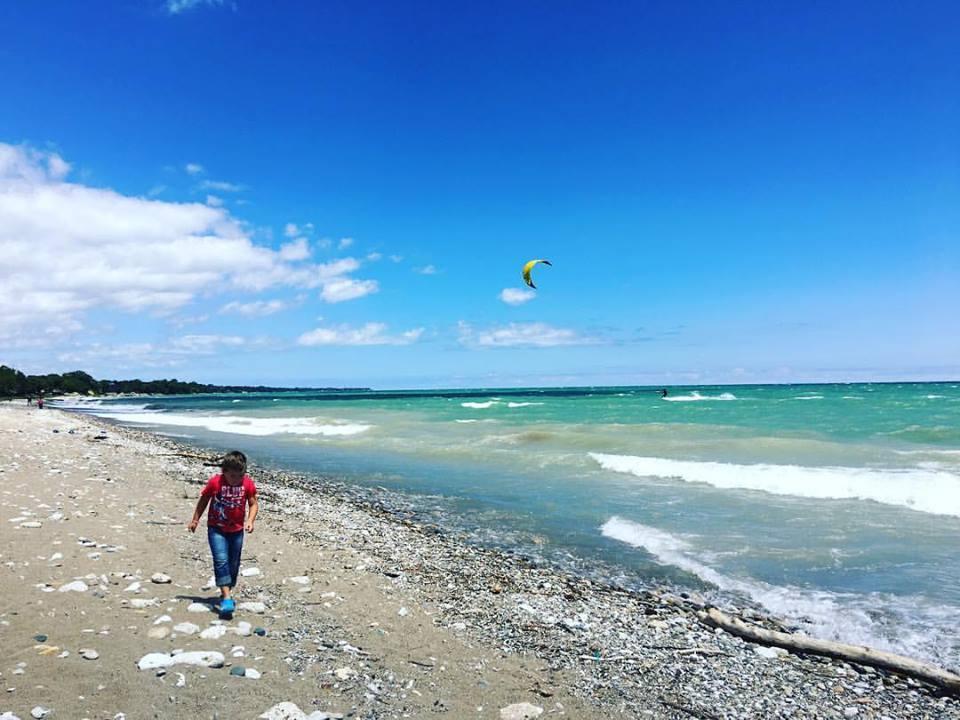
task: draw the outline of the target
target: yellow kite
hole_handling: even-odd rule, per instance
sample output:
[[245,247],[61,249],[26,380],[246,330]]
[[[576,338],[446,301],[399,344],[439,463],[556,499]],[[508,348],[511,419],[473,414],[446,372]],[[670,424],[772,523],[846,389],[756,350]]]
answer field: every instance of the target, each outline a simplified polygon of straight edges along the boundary
[[548,260],[544,259],[535,259],[526,263],[523,267],[522,276],[526,284],[531,288],[536,289],[536,287],[531,278],[531,272],[535,265],[541,263],[552,267],[552,263]]

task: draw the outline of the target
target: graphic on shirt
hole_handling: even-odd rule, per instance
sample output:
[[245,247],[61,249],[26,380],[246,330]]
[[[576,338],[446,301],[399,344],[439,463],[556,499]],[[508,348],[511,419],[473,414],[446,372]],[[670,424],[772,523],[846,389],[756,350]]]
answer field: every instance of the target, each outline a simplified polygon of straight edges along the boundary
[[246,476],[241,484],[235,485],[227,484],[220,475],[211,478],[204,489],[202,494],[210,498],[208,525],[219,528],[225,532],[234,532],[242,530],[245,516],[245,506],[248,499],[256,495],[256,488],[252,481]]
[[211,506],[210,512],[215,524],[230,524],[231,519],[239,514],[242,518],[245,494],[243,485],[233,486],[221,484],[219,491],[215,497]]

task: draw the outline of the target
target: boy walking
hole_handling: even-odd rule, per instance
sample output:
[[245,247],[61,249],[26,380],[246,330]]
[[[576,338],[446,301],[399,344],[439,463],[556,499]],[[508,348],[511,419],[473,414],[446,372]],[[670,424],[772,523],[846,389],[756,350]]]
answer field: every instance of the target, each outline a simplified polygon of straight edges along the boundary
[[[221,461],[221,474],[212,476],[203,489],[188,527],[189,532],[195,531],[204,512],[209,504],[208,523],[208,539],[213,559],[215,581],[221,592],[220,614],[229,620],[235,608],[235,602],[231,595],[238,579],[244,535],[244,531],[252,533],[258,510],[257,489],[252,479],[246,475],[247,458],[241,451],[233,451],[226,454]],[[249,514],[245,513],[249,504]]]

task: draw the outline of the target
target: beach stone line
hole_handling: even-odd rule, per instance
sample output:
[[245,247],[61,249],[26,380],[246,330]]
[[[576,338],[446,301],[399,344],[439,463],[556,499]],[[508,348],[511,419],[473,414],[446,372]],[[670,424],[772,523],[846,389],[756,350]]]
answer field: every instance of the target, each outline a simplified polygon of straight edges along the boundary
[[526,702],[514,704],[501,708],[499,712],[501,720],[531,720],[540,716],[543,712],[543,708]]

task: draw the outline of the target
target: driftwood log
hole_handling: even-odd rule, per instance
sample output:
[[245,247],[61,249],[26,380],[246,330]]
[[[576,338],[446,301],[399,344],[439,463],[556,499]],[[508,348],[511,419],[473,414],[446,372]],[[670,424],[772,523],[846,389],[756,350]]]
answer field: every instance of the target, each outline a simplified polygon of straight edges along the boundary
[[960,696],[960,677],[931,664],[867,647],[840,643],[812,638],[806,636],[768,630],[747,623],[713,608],[697,613],[699,619],[705,624],[722,629],[734,635],[758,643],[780,647],[790,650],[835,658],[850,662],[884,669],[933,684],[956,696]]
[[221,466],[222,458],[194,453],[180,452],[173,452],[171,453],[164,453],[165,456],[183,457],[202,461],[204,466]]

